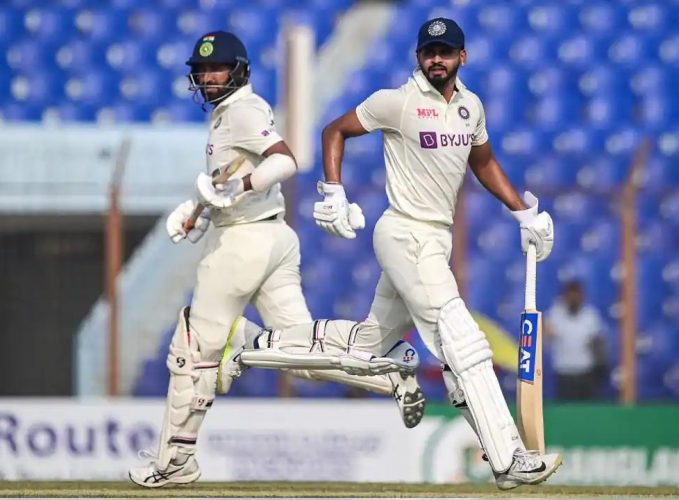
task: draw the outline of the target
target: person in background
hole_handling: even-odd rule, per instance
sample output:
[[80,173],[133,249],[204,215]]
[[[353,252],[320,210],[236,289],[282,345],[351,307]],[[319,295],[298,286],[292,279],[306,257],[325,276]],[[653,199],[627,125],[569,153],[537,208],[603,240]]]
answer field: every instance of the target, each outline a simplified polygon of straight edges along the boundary
[[603,337],[604,324],[600,314],[594,306],[587,304],[583,286],[579,281],[573,280],[564,284],[561,295],[547,313],[546,320],[546,335],[551,346],[553,368],[557,376],[557,397],[561,400],[590,400],[599,397],[603,383],[608,373],[604,338]]

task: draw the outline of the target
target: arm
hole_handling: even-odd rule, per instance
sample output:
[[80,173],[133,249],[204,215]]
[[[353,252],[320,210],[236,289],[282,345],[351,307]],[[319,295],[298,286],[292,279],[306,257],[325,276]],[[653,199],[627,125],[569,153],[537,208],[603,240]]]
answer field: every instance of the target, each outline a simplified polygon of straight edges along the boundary
[[483,144],[477,146],[473,146],[469,158],[469,164],[473,173],[484,187],[512,211],[524,210],[528,208],[515,189],[509,180],[493,154],[489,140]]
[[325,182],[341,184],[341,165],[344,149],[344,144],[347,138],[360,136],[368,133],[359,120],[355,110],[352,110],[332,122],[323,129],[322,136],[322,147]]
[[267,190],[276,183],[285,181],[296,173],[297,169],[296,161],[293,154],[285,142],[281,140],[268,148],[261,154],[266,159],[258,165],[254,172],[243,177],[243,187],[244,191],[251,191],[262,192]]
[[538,212],[538,200],[532,193],[526,192],[522,200],[493,155],[490,144],[487,140],[481,144],[472,146],[469,158],[470,167],[482,185],[506,206],[511,211],[512,215],[520,224],[522,249],[525,254],[530,244],[536,245],[538,263],[548,257],[551,252],[554,241],[553,224],[551,218],[547,212]]

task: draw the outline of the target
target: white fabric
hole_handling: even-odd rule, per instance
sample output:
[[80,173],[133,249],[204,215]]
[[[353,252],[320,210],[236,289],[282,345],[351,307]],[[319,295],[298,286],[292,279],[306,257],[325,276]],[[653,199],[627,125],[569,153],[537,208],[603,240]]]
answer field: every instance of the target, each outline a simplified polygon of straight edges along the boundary
[[195,454],[198,431],[206,412],[212,405],[215,395],[218,363],[204,361],[195,338],[193,338],[188,328],[184,309],[182,309],[169,349],[167,364],[170,374],[165,416],[161,432],[157,466],[164,471],[179,451],[185,454]]
[[304,370],[289,370],[292,375],[316,381],[328,381],[335,382],[384,395],[391,395],[394,389],[393,385],[390,381],[388,375],[372,376],[355,376],[339,370],[322,370],[318,371]]
[[246,349],[240,355],[243,364],[250,367],[288,369],[341,370],[350,374],[365,376],[397,372],[412,373],[419,365],[419,357],[413,346],[406,342],[400,343],[387,353],[382,356],[360,356],[355,352],[347,351],[347,346],[338,346],[332,345],[324,352],[286,352],[285,346],[281,346],[279,341],[279,345],[273,348]]
[[367,131],[380,130],[384,131],[384,153],[386,169],[386,190],[390,206],[395,210],[417,220],[452,224],[458,191],[463,180],[472,146],[484,144],[488,139],[485,124],[485,114],[480,99],[458,80],[456,91],[450,103],[446,102],[442,95],[432,87],[418,69],[405,85],[397,89],[380,90],[370,96],[356,108],[358,119]]
[[342,237],[346,239],[356,239],[356,230],[364,229],[365,225],[365,218],[359,206],[355,203],[349,204],[342,184],[333,184],[320,181],[317,186],[320,194],[324,195],[324,201],[314,203],[314,209],[313,216],[317,225],[322,229],[334,235]]
[[546,314],[546,323],[551,334],[549,345],[552,351],[553,368],[558,374],[572,375],[585,373],[594,367],[595,361],[591,347],[591,341],[603,332],[603,322],[599,313],[593,306],[585,305],[575,314],[571,314],[565,305],[561,302],[557,302]]
[[244,184],[242,178],[231,179],[218,185],[213,185],[213,181],[211,176],[204,173],[200,173],[195,181],[196,195],[199,202],[211,208],[228,208],[235,204],[239,195],[243,194],[244,190]]
[[210,219],[208,214],[205,210],[196,221],[194,227],[187,233],[184,227],[184,223],[190,218],[197,204],[192,200],[188,200],[178,205],[170,214],[166,220],[166,230],[172,242],[176,244],[186,238],[194,244],[201,239],[209,227]]
[[[240,155],[245,155],[245,162],[235,174],[233,178],[241,178],[254,172],[265,159],[262,155],[269,148],[283,139],[276,131],[273,112],[268,103],[254,93],[250,85],[246,85],[232,94],[214,109],[211,116],[208,143],[206,148],[207,174],[221,168]],[[242,194],[237,203],[224,209],[212,207],[211,214],[214,226],[223,226],[260,220],[284,212],[285,204],[279,185],[275,184],[270,189],[260,193],[252,191]]]
[[269,156],[260,163],[251,176],[250,181],[253,191],[258,192],[264,192],[273,186],[293,176],[297,169],[296,163],[292,157],[284,154],[277,153]]
[[274,220],[215,228],[207,234],[204,254],[197,270],[197,280],[191,307],[191,327],[198,337],[201,349],[208,360],[220,361],[227,341],[227,335],[233,323],[243,312],[248,302],[253,304],[266,324],[274,328],[284,328],[303,323],[310,323],[311,319],[301,290],[299,241],[294,231],[282,220]]
[[468,407],[473,417],[480,440],[494,471],[501,472],[508,470],[512,463],[514,451],[524,447],[510,413],[493,369],[491,349],[487,341],[461,299],[456,298],[440,310],[439,329],[443,354],[457,380],[459,387],[463,392]]
[[512,216],[520,223],[521,237],[521,243],[524,254],[528,251],[528,247],[532,242],[536,247],[536,260],[539,262],[545,260],[551,253],[554,243],[554,229],[553,222],[550,215],[546,212],[538,212],[539,206],[539,201],[531,192],[527,191],[524,194],[524,200],[529,208],[518,211],[511,211]]

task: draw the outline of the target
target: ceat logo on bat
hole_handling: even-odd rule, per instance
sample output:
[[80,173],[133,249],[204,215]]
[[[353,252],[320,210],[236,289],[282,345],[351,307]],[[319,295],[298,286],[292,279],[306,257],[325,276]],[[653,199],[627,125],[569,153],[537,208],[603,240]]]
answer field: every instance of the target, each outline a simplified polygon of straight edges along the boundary
[[535,365],[537,338],[538,323],[538,317],[537,313],[523,313],[521,316],[521,333],[519,341],[519,350],[518,369],[519,379],[526,382],[533,382],[535,375]]

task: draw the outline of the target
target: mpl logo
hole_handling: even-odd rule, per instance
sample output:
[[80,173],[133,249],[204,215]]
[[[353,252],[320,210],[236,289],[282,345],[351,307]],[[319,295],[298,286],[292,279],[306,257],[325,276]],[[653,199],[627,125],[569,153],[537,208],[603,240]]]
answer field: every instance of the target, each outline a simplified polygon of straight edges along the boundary
[[523,313],[521,316],[521,334],[519,342],[519,353],[518,366],[519,380],[533,383],[535,376],[535,367],[537,340],[538,320],[538,313]]
[[432,108],[417,108],[417,117],[421,119],[424,118],[437,118],[440,116],[439,115],[436,109]]
[[424,149],[434,149],[438,148],[438,140],[436,132],[419,132],[420,142],[420,146]]
[[415,350],[411,348],[407,348],[403,356],[403,362],[408,363],[412,362],[414,360],[415,356]]

